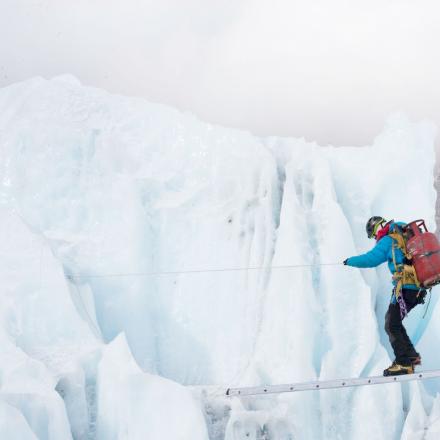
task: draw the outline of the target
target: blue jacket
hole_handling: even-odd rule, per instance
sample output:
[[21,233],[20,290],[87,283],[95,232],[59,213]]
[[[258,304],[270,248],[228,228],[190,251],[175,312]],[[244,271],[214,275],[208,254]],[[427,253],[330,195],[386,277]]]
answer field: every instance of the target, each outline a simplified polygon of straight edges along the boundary
[[[389,235],[384,235],[376,244],[374,248],[367,252],[358,256],[355,256],[348,258],[346,264],[350,266],[361,268],[372,268],[378,266],[386,261],[391,274],[394,274],[396,270],[393,260],[392,250],[393,240]],[[399,249],[395,247],[395,258],[398,265],[404,263],[405,258],[403,252]],[[405,223],[401,222],[393,222],[390,226],[389,232],[393,232],[397,226],[405,226]],[[409,289],[418,290],[418,287],[414,284],[405,284],[402,288]],[[392,281],[395,286],[397,281]]]

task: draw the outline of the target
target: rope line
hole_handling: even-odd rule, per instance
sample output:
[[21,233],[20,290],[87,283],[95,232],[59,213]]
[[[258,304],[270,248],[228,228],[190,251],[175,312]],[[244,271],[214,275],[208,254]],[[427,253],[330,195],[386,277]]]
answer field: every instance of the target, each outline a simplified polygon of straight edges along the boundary
[[430,305],[432,294],[432,289],[433,288],[429,289],[429,297],[428,302],[425,309],[422,319],[424,319],[426,316]]
[[177,275],[184,274],[195,274],[219,272],[255,271],[264,270],[283,270],[301,268],[342,265],[344,263],[322,263],[320,264],[310,264],[292,265],[272,266],[250,267],[227,268],[205,269],[190,270],[170,271],[123,273],[104,274],[74,275],[70,274],[66,277],[72,280],[77,279],[96,278],[119,277],[152,276]]

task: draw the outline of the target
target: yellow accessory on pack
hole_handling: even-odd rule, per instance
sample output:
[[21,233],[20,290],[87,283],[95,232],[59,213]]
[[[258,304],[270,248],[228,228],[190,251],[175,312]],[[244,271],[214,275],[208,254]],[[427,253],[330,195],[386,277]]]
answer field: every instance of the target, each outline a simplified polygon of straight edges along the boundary
[[412,257],[407,253],[406,246],[406,242],[405,238],[402,233],[398,232],[393,232],[388,234],[393,240],[392,249],[392,253],[393,263],[395,267],[395,272],[393,276],[393,280],[397,282],[395,290],[395,295],[397,299],[400,295],[403,286],[409,284],[413,284],[420,288],[420,283],[417,276],[414,266],[407,264],[397,264],[396,260],[395,251],[396,248],[400,249],[404,255],[407,260],[410,261]]

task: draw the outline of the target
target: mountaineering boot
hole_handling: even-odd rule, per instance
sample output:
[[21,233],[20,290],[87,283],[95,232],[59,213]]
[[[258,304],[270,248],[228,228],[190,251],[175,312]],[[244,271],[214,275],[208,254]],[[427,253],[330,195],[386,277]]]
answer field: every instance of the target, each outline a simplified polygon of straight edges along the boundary
[[409,374],[413,374],[414,370],[413,365],[402,365],[395,362],[393,362],[392,365],[383,371],[383,375],[386,376],[392,376]]

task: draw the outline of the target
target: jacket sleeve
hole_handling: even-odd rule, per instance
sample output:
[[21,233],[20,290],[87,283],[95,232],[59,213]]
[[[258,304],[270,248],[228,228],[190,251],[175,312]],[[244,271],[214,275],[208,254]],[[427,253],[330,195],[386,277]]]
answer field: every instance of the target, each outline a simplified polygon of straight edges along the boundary
[[360,268],[370,268],[378,266],[388,260],[388,256],[389,250],[392,244],[392,240],[390,237],[386,236],[379,241],[373,249],[366,253],[362,254],[358,256],[354,256],[347,259],[347,265]]

